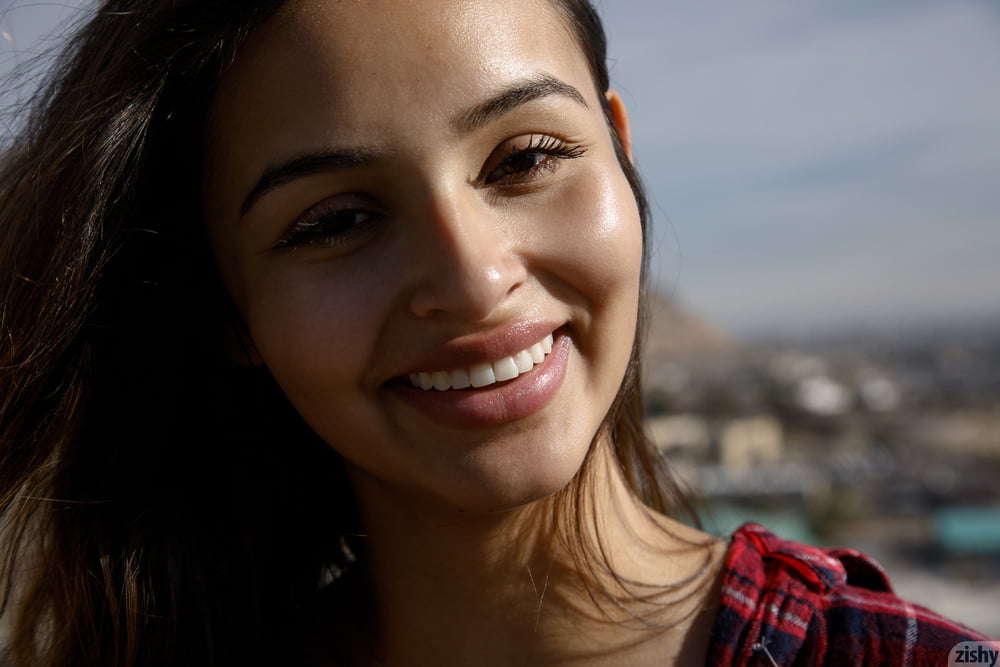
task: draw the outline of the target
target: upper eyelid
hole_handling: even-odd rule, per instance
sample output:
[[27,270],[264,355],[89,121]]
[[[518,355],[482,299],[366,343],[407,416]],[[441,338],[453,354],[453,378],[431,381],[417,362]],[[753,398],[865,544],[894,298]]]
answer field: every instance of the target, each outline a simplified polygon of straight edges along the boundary
[[301,223],[308,223],[331,212],[354,209],[362,209],[381,213],[382,207],[372,201],[370,197],[360,195],[354,192],[345,192],[330,195],[305,208],[301,213],[295,216],[289,226],[291,228]]
[[280,187],[309,177],[336,173],[340,171],[347,171],[374,164],[383,159],[381,152],[365,148],[355,148],[312,152],[303,154],[266,169],[264,173],[244,199],[240,207],[239,217],[245,217],[255,204],[268,193]]
[[329,200],[345,197],[359,197],[364,206],[371,206],[373,199],[364,194],[371,181],[372,167],[365,166],[357,169],[334,169],[327,171],[311,172],[300,178],[295,178],[280,186],[254,206],[253,210],[237,222],[238,226],[269,229],[278,226],[288,229],[297,222],[307,219],[316,208],[327,206]]
[[272,217],[281,217],[284,221],[286,229],[291,229],[299,223],[306,223],[330,211],[335,211],[339,209],[382,209],[371,197],[360,194],[355,188],[341,192],[335,191],[316,198],[309,198],[312,203],[295,207],[295,213]]
[[521,152],[534,150],[543,151],[558,150],[563,148],[586,149],[585,142],[581,139],[568,137],[552,131],[532,131],[530,132],[522,132],[497,143],[491,154],[491,158],[498,150],[502,150],[503,157],[514,155]]
[[[481,175],[489,170],[499,168],[505,160],[526,152],[541,152],[550,154],[557,158],[562,157],[579,157],[586,153],[588,148],[584,141],[568,139],[549,132],[532,132],[517,135],[500,143],[491,155],[495,155],[498,150],[502,151],[499,161],[494,162],[491,158],[484,166]],[[527,138],[523,145],[512,143],[523,138]],[[572,153],[564,156],[556,154],[561,152]]]
[[370,202],[364,202],[366,198],[350,194],[346,196],[353,201],[338,203],[334,201],[345,195],[334,195],[314,204],[293,219],[273,245],[272,249],[278,249],[298,246],[298,243],[289,243],[290,239],[294,240],[298,235],[308,235],[309,232],[304,229],[321,222],[324,217],[347,211],[364,211],[377,218],[385,216],[385,211],[379,206]]

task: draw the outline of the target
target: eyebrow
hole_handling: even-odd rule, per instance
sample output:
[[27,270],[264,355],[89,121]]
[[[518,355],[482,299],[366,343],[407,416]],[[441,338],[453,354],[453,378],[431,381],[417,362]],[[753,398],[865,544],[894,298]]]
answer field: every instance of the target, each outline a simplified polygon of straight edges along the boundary
[[[469,134],[523,105],[548,96],[558,96],[570,99],[589,109],[584,96],[574,87],[548,75],[541,75],[534,78],[518,81],[456,117],[453,124],[460,133]],[[273,166],[267,168],[243,200],[240,209],[240,217],[245,216],[255,203],[270,190],[305,176],[372,164],[379,158],[378,152],[363,148],[353,149],[324,151],[297,156]]]
[[568,98],[589,109],[585,99],[578,89],[555,78],[547,75],[541,75],[535,78],[519,81],[501,91],[485,101],[473,107],[458,117],[455,124],[462,133],[470,133],[484,126],[499,117],[526,103],[548,96],[559,96]]
[[355,149],[351,150],[337,150],[306,154],[292,158],[277,165],[267,168],[244,199],[240,209],[240,217],[244,216],[255,203],[270,190],[305,176],[365,165],[376,161],[379,156],[375,151],[364,149]]

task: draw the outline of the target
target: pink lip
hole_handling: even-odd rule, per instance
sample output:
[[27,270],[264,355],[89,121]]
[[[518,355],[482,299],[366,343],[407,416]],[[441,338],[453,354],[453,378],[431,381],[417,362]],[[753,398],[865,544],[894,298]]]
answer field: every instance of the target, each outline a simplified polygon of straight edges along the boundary
[[[433,421],[444,426],[459,429],[477,429],[495,427],[525,418],[541,410],[550,403],[561,387],[566,371],[571,341],[565,333],[557,331],[552,351],[540,365],[510,381],[478,389],[444,391],[422,390],[399,381],[388,386],[407,404]],[[533,339],[527,345],[500,352],[500,357],[523,349],[537,341]],[[422,368],[450,368],[464,366],[464,361],[453,366],[427,365]]]
[[470,335],[447,342],[420,355],[409,362],[399,375],[404,376],[410,373],[457,369],[470,367],[482,363],[488,363],[517,353],[537,343],[558,327],[558,323],[547,321],[522,321],[502,329],[482,334]]

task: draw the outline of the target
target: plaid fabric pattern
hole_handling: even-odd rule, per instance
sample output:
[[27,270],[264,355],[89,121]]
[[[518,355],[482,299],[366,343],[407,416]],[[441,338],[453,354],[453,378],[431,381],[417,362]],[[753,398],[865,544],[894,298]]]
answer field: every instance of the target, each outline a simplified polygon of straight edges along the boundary
[[747,524],[735,532],[729,549],[722,591],[721,605],[711,636],[707,664],[729,666],[858,665],[947,667],[950,650],[961,641],[990,641],[987,637],[962,625],[947,620],[922,607],[897,598],[882,567],[862,553],[848,549],[819,549],[781,539],[757,524]]

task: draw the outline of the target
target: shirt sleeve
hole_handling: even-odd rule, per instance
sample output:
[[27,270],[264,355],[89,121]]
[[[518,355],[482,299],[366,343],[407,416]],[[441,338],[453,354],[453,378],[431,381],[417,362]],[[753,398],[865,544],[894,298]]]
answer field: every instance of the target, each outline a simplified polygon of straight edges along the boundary
[[781,539],[757,524],[748,524],[735,532],[727,558],[720,609],[711,636],[707,665],[865,665],[947,667],[951,652],[962,642],[989,642],[988,637],[896,596],[883,567],[862,553],[846,549],[820,549]]

